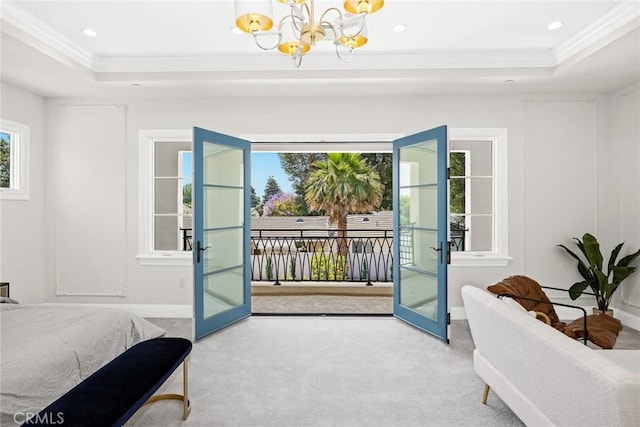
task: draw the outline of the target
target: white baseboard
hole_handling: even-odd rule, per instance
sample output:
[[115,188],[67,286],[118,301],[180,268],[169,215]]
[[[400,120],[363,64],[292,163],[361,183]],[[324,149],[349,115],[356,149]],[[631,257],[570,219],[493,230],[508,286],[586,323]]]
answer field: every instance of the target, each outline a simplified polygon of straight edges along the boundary
[[149,304],[95,304],[73,303],[45,303],[40,305],[65,307],[66,306],[72,306],[76,307],[81,306],[85,307],[108,308],[118,309],[129,312],[141,317],[152,318],[193,318],[193,309],[192,305],[171,305]]
[[614,316],[620,320],[624,326],[627,326],[633,329],[640,331],[640,317],[634,315],[618,309],[614,307]]
[[464,307],[462,306],[458,306],[454,307],[450,307],[450,310],[451,320],[467,320],[466,312]]

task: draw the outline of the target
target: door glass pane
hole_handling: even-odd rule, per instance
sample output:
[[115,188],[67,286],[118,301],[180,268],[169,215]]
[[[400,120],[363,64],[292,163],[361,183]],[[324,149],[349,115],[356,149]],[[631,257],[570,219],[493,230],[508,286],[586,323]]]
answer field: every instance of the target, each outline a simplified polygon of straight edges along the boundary
[[205,273],[237,266],[243,264],[243,228],[237,228],[235,229],[229,229],[204,232],[204,247],[209,247],[203,254],[203,266]]
[[437,187],[433,186],[422,186],[418,187],[404,188],[400,190],[400,227],[411,226],[426,228],[437,228],[437,210],[431,208],[437,204]]
[[204,276],[204,293],[203,297],[204,307],[204,316],[207,318],[240,305],[244,304],[243,284],[244,280],[242,267],[237,268],[214,274]]
[[215,227],[220,228],[226,227],[241,226],[243,222],[244,208],[244,189],[240,188],[216,187],[205,187],[203,190],[204,205],[208,215],[204,219],[204,223],[203,227],[206,229]]
[[244,153],[242,149],[214,144],[206,144],[204,148],[204,159],[203,178],[204,184],[210,184],[238,187],[242,187],[244,183],[244,166],[243,161],[244,157]]
[[437,140],[432,140],[404,148],[400,152],[400,188],[414,185],[435,183],[437,180]]
[[437,276],[426,275],[422,273],[405,268],[401,268],[400,273],[400,278],[402,285],[400,289],[400,303],[405,306],[419,312],[424,315],[433,320],[437,320],[437,298],[438,294],[437,287]]
[[406,250],[410,250],[412,255],[411,262],[403,262],[403,265],[410,266],[425,272],[429,272],[435,274],[437,273],[437,266],[439,253],[432,248],[438,248],[437,239],[437,231],[410,229],[403,229],[404,233],[411,234],[411,238],[406,239],[410,242],[411,247],[406,246]]

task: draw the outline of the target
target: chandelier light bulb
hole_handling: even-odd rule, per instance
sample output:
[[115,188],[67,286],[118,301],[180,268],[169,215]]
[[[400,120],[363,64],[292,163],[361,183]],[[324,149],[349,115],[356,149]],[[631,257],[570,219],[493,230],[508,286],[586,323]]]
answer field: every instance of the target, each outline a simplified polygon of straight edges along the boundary
[[384,0],[346,0],[344,3],[344,9],[348,12],[354,14],[365,13],[370,14],[375,12],[382,8],[384,4]]

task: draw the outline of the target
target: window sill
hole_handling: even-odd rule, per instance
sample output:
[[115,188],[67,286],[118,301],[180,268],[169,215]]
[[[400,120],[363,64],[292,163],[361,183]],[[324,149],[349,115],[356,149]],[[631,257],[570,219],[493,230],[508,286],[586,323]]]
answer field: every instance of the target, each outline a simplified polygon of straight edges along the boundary
[[29,193],[22,190],[6,189],[2,189],[0,192],[0,200],[29,200]]
[[156,253],[147,254],[135,256],[141,266],[193,266],[193,258],[191,252],[158,252]]
[[511,257],[494,253],[478,253],[460,254],[453,253],[450,266],[455,267],[504,267],[508,265],[513,258]]

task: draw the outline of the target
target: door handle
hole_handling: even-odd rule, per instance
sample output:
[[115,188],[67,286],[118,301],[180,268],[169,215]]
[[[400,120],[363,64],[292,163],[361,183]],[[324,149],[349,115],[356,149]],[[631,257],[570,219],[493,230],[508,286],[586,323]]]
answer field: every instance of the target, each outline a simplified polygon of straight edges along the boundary
[[197,241],[196,250],[197,256],[196,254],[197,259],[197,263],[200,263],[201,261],[201,254],[205,251],[211,247],[211,246],[202,247],[201,242],[199,241]]
[[442,263],[443,261],[443,253],[442,242],[440,242],[438,248],[433,247],[429,247],[433,250],[437,252],[439,252],[439,262]]
[[[439,263],[443,263],[443,252],[442,242],[440,242],[439,247],[440,248],[430,247],[433,251],[439,252]],[[446,251],[446,263],[449,264],[451,263],[451,242],[447,242]]]

